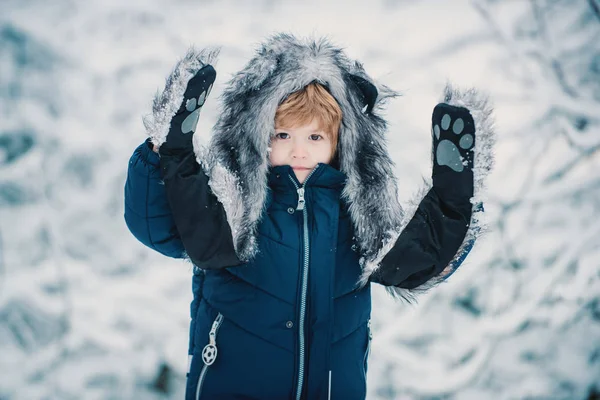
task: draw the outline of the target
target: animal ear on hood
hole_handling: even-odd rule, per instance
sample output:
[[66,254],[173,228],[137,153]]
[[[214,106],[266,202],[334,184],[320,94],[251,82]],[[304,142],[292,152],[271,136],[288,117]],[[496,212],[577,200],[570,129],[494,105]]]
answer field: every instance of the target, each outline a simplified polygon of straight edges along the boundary
[[370,113],[374,107],[378,96],[378,91],[376,87],[372,83],[365,79],[357,75],[349,74],[348,76],[350,81],[354,84],[359,91],[362,96],[363,103],[363,113]]

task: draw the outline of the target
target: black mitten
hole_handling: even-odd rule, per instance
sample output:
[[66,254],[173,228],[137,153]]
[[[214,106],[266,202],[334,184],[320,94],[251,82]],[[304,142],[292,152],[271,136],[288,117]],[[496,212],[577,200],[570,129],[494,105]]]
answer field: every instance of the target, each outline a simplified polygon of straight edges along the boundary
[[210,65],[206,65],[201,69],[189,81],[186,88],[183,101],[179,109],[171,121],[169,132],[165,141],[160,148],[160,153],[193,149],[192,140],[198,121],[200,112],[211,90],[216,77],[216,70]]
[[433,169],[432,174],[433,188],[447,207],[464,215],[470,214],[471,208],[470,200],[474,194],[473,172],[475,139],[475,125],[472,117],[468,109],[441,103],[434,108],[432,119],[433,151]]

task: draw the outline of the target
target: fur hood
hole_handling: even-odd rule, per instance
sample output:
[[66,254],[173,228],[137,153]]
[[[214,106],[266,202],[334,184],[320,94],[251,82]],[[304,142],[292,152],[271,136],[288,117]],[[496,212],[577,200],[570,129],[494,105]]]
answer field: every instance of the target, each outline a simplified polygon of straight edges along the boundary
[[[368,75],[360,63],[349,59],[342,50],[326,40],[301,40],[286,34],[279,34],[272,37],[259,47],[253,59],[230,80],[222,95],[221,113],[209,142],[205,135],[195,135],[194,143],[197,160],[210,178],[211,189],[224,206],[232,233],[237,254],[243,261],[252,258],[257,252],[256,233],[267,196],[268,153],[270,138],[274,133],[274,117],[279,104],[290,94],[315,81],[324,85],[340,105],[343,115],[338,144],[339,168],[348,177],[342,197],[348,204],[355,231],[356,245],[362,257],[363,284],[376,269],[414,213],[404,213],[398,199],[396,178],[393,173],[394,165],[387,151],[385,136],[387,129],[386,122],[379,114],[386,100],[397,95],[391,89],[379,84]],[[187,82],[200,67],[207,64],[214,64],[218,51],[191,51],[180,61],[167,81],[167,88],[155,98],[153,114],[146,119],[145,123],[154,143],[158,145],[164,142],[169,128],[169,122],[181,103]],[[447,89],[444,100],[450,104],[480,108],[473,113],[477,125],[476,160],[476,199],[483,188],[483,177],[491,167],[491,142],[486,140],[479,127],[488,125],[489,109],[486,101],[474,92],[461,93]],[[476,222],[471,227],[467,239],[473,239],[482,229]],[[476,121],[479,115],[486,121]]]

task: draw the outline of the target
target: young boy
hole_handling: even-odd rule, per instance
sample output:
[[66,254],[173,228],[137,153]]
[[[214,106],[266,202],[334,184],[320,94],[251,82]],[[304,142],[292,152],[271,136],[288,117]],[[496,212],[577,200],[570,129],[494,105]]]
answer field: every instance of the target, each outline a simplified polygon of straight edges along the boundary
[[145,120],[151,139],[138,148],[131,159],[125,193],[127,226],[141,242],[168,256],[189,258],[194,264],[187,399],[364,399],[366,395],[366,370],[370,339],[370,282],[381,283],[397,295],[410,299],[415,292],[433,286],[451,274],[465,258],[480,228],[476,218],[483,179],[491,167],[492,132],[488,104],[473,91],[460,93],[447,89],[443,102],[433,112],[433,184],[414,211],[405,215],[397,200],[397,186],[384,138],[386,123],[377,113],[384,99],[395,95],[390,89],[375,84],[358,63],[352,62],[337,48],[325,41],[304,42],[287,35],[277,35],[266,42],[246,67],[231,80],[223,95],[223,109],[209,144],[201,143],[203,136],[191,142],[200,111],[215,81],[214,53],[190,53],[176,66],[163,93],[155,99],[153,115]]

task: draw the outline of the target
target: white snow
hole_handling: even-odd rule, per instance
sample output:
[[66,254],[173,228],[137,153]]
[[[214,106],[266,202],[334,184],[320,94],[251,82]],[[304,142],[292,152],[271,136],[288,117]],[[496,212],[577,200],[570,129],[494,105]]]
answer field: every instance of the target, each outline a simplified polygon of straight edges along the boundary
[[[495,172],[491,176],[486,212],[492,231],[480,241],[453,277],[412,306],[395,302],[380,288],[374,288],[373,343],[369,366],[369,399],[583,399],[600,379],[600,66],[600,23],[587,2],[507,2],[455,0],[346,2],[290,1],[134,1],[102,0],[76,1],[3,0],[0,18],[0,347],[0,399],[178,399],[184,396],[192,265],[163,257],[138,243],[128,231],[123,219],[123,187],[128,160],[135,147],[145,139],[141,116],[150,113],[152,98],[188,47],[222,46],[214,90],[204,107],[197,132],[208,135],[218,113],[218,98],[226,80],[244,65],[258,43],[271,33],[285,31],[301,35],[326,35],[364,63],[369,74],[404,95],[388,105],[390,151],[397,165],[401,200],[407,201],[430,173],[431,112],[446,82],[488,90],[495,103],[498,138]],[[160,394],[151,387],[164,363],[172,370],[169,394]],[[32,148],[9,163],[9,157],[32,140]]]

